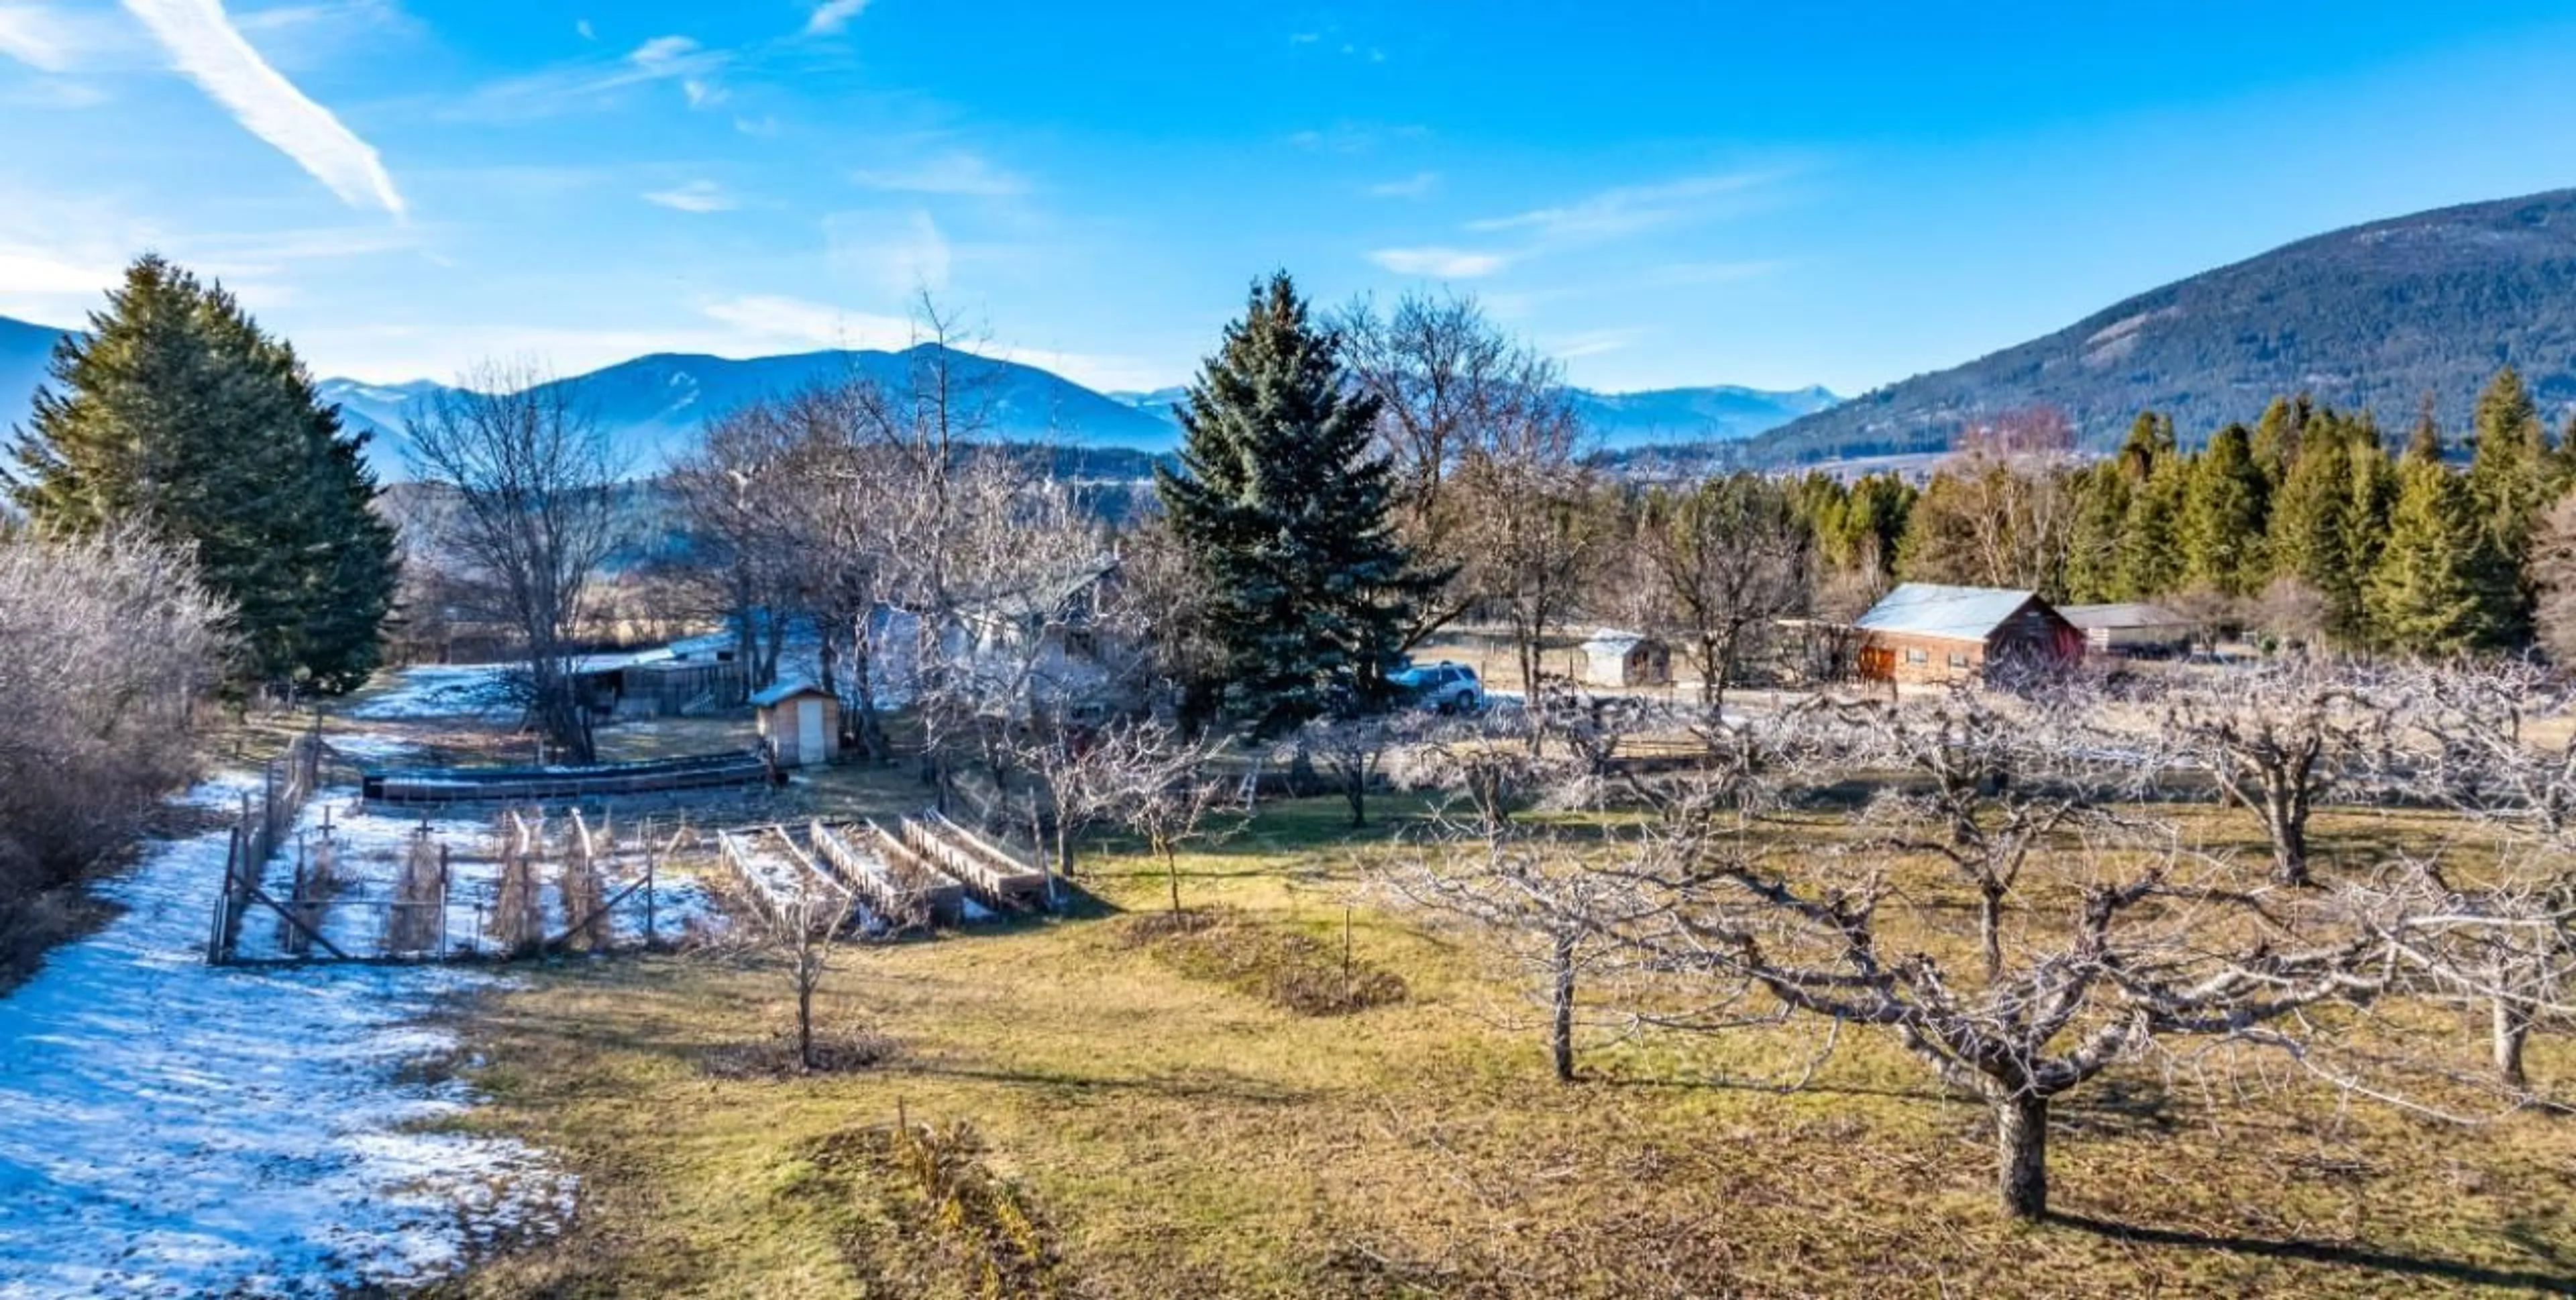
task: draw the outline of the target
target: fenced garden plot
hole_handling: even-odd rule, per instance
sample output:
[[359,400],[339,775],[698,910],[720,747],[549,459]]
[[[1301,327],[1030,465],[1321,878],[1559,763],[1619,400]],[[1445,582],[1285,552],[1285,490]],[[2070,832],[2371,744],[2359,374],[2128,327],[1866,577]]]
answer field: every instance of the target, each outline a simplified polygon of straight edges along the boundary
[[[709,905],[695,879],[664,870],[681,836],[648,818],[620,833],[586,810],[547,815],[533,810],[511,810],[478,832],[468,825],[414,821],[361,811],[304,832],[302,887],[276,905],[279,925],[244,934],[228,962],[249,965],[330,960],[407,962],[510,959],[569,952],[609,953],[654,947],[677,938]],[[321,887],[313,864],[329,862],[328,888]]]

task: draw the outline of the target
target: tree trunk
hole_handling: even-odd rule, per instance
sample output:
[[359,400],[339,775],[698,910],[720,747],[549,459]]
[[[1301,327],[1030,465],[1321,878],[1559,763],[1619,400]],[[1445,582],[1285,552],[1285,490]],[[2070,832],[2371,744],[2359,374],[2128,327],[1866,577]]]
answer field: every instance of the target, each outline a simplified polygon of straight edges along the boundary
[[1345,777],[1345,797],[1351,811],[1350,826],[1354,828],[1365,827],[1365,817],[1366,779],[1365,774],[1355,771]]
[[1562,1083],[1574,1080],[1574,1052],[1572,1038],[1575,996],[1574,937],[1561,934],[1554,938],[1553,973],[1554,977],[1550,1039],[1552,1065],[1556,1079]]
[[811,1009],[815,981],[808,979],[800,979],[798,989],[798,1041],[799,1057],[802,1067],[808,1070],[815,1068],[812,1041],[812,1018]]
[[1170,911],[1176,916],[1181,913],[1180,879],[1177,869],[1176,854],[1169,844],[1160,846],[1160,852],[1166,864],[1170,895]]
[[1997,1127],[1998,1189],[2004,1209],[2016,1218],[2037,1219],[2046,1213],[2046,1132],[2049,1098],[2025,1091],[1996,1100],[1993,1105]]
[[2493,1054],[2500,1081],[2507,1086],[2519,1090],[2528,1086],[2524,1063],[2524,1050],[2532,1024],[2532,1016],[2527,1008],[2508,998],[2498,997],[2493,1000]]
[[1981,949],[1986,980],[1991,984],[2001,980],[2003,972],[2003,957],[2000,931],[2004,912],[2005,890],[1998,882],[1987,882],[1981,886],[1979,926]]
[[2309,853],[2305,833],[2305,817],[2296,812],[2286,797],[2274,795],[2266,814],[2272,823],[2274,846],[2274,881],[2282,885],[2304,887],[2314,883],[2309,868]]

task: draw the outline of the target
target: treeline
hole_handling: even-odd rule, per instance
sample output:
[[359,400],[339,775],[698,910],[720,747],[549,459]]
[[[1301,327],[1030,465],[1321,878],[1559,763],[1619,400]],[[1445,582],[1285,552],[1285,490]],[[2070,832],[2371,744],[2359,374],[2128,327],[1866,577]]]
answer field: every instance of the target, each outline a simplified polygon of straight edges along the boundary
[[2393,447],[2370,412],[2335,411],[2302,397],[2277,399],[2253,427],[2231,423],[2185,451],[2169,418],[2144,412],[2114,455],[2088,463],[2076,457],[2064,421],[2046,412],[2023,413],[1974,432],[1920,489],[1883,474],[1846,484],[1815,474],[1792,487],[1827,570],[1855,591],[1907,580],[2028,588],[2063,603],[2159,601],[2207,626],[2237,629],[2286,644],[2425,655],[2543,646],[2576,651],[2576,620],[2565,607],[2576,576],[2576,507],[2562,506],[2576,477],[2576,449],[2555,438],[2518,374],[2505,368],[2483,390],[2462,447],[2434,421],[2429,401],[2401,447]]

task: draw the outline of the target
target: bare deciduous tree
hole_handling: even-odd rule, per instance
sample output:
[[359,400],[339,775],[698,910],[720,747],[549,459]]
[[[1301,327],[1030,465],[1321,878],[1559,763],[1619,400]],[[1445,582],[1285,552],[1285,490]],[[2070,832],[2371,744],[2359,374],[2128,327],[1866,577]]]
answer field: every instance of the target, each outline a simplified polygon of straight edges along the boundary
[[1643,586],[1658,629],[1678,642],[1701,675],[1701,704],[1712,712],[1722,708],[1725,690],[1779,619],[1803,609],[1810,589],[1811,534],[1780,487],[1749,473],[1709,481],[1694,491],[1649,499],[1639,531],[1638,560],[1647,574]]
[[2351,667],[2322,659],[2290,657],[2207,677],[2181,680],[2164,691],[2156,719],[2161,737],[2178,756],[2209,775],[2229,798],[2250,810],[2261,822],[2272,846],[2275,881],[2285,884],[2312,883],[2307,827],[2317,804],[2340,785],[2363,780],[2383,761],[2393,735],[2396,698],[2368,687]]
[[577,405],[569,389],[530,366],[490,364],[465,376],[458,387],[441,391],[422,414],[407,421],[406,434],[416,477],[453,498],[443,546],[466,562],[496,613],[520,636],[529,708],[553,748],[574,761],[589,761],[595,753],[588,714],[575,695],[572,673],[577,631],[590,585],[614,545],[618,483],[627,467],[608,431]]

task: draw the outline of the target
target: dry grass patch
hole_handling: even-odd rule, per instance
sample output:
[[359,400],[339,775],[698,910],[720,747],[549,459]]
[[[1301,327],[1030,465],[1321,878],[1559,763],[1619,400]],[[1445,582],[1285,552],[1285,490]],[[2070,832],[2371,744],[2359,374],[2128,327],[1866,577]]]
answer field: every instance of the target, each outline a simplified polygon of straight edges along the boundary
[[1309,936],[1252,921],[1236,908],[1148,914],[1126,922],[1126,937],[1183,975],[1220,984],[1305,1016],[1345,1015],[1402,1001],[1407,991],[1403,978],[1356,959],[1346,945],[1337,951]]
[[[1406,1000],[1355,1016],[1311,1017],[1178,972],[1116,920],[1029,924],[858,951],[828,982],[824,1000],[904,1044],[898,1059],[852,1074],[709,1078],[704,1056],[792,1016],[773,958],[741,953],[563,965],[485,1001],[465,1027],[486,1064],[471,1076],[493,1101],[460,1122],[557,1151],[583,1179],[582,1209],[565,1237],[490,1259],[440,1292],[459,1295],[972,1296],[988,1293],[972,1252],[920,1227],[933,1197],[883,1169],[894,1153],[849,1135],[925,1118],[973,1125],[975,1166],[1010,1187],[1051,1252],[1053,1285],[1084,1296],[2301,1295],[2466,1295],[2576,1290],[2576,1124],[2528,1114],[2475,1130],[2430,1123],[2287,1076],[2261,1080],[2249,1102],[2178,1073],[2133,1068],[2063,1102],[2052,1146],[2057,1221],[2016,1225],[1994,1209],[1985,1108],[1944,1093],[1885,1037],[1851,1031],[1802,1092],[1723,1081],[1797,1078],[1818,1041],[1807,1027],[1758,1026],[1714,1035],[1641,1034],[1583,1045],[1583,1083],[1548,1082],[1541,1037],[1493,1018],[1484,954],[1363,906],[1353,915],[1355,958],[1405,981]],[[1337,952],[1355,852],[1326,833],[1337,804],[1319,800],[1270,811],[1223,852],[1183,858],[1191,897]],[[1163,890],[1160,863],[1110,853],[1087,859],[1085,883],[1108,907],[1150,904]],[[2576,1050],[2544,1039],[2531,1064],[2542,1079],[2576,1080]]]

